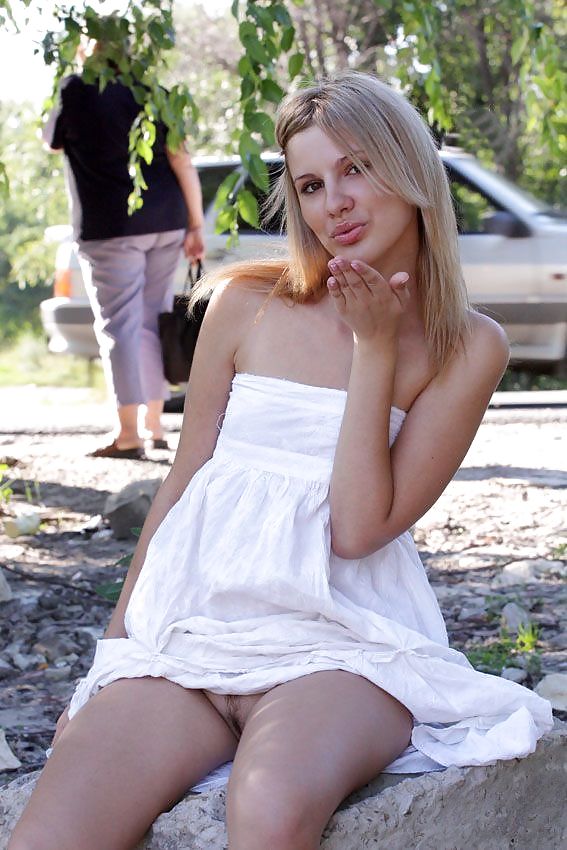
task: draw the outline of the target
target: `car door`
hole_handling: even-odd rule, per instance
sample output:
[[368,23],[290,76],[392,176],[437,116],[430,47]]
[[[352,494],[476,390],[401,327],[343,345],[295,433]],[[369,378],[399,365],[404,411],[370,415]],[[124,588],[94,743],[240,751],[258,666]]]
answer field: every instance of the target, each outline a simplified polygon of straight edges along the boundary
[[[446,163],[457,218],[462,266],[471,301],[500,322],[515,324],[532,321],[530,314],[530,305],[540,301],[541,290],[536,240],[532,236],[529,229],[517,216],[515,210],[510,210],[459,170],[457,163]],[[516,234],[512,231],[516,221]],[[498,232],[501,223],[503,232]]]

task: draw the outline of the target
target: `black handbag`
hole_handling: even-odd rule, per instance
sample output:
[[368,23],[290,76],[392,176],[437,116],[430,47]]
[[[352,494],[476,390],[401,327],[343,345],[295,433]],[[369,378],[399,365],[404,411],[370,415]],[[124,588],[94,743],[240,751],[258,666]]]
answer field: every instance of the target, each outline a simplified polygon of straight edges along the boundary
[[171,384],[179,384],[188,380],[196,343],[200,328],[208,303],[207,299],[198,302],[192,314],[188,315],[187,308],[189,295],[192,287],[199,280],[203,273],[203,267],[199,260],[195,274],[190,263],[187,277],[182,294],[174,295],[174,302],[172,311],[158,314],[158,327],[162,353],[164,375]]

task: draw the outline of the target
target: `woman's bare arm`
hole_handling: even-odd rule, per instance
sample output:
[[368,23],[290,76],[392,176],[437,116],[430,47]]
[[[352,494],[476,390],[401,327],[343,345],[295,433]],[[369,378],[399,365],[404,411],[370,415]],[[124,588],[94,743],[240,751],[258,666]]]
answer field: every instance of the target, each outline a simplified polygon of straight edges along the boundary
[[105,638],[125,637],[124,616],[131,594],[144,562],[149,542],[166,515],[183,493],[193,476],[213,454],[218,436],[218,422],[225,410],[234,373],[234,357],[247,316],[251,313],[246,294],[241,288],[226,286],[216,291],[207,310],[197,344],[187,390],[185,409],[179,444],[171,470],[157,493],[145,522],[119,599],[105,634]]
[[355,333],[355,344],[345,412],[334,463],[330,493],[332,546],[337,555],[347,558],[359,558],[377,550],[409,528],[435,503],[460,465],[475,435],[487,405],[508,361],[508,344],[502,330],[492,320],[473,314],[472,331],[462,351],[431,381],[411,406],[400,434],[391,450],[388,445],[389,425],[397,351],[396,316],[386,316],[388,309],[404,308],[399,298],[398,304],[382,305],[377,313],[384,323],[379,333]]
[[166,154],[170,165],[176,177],[184,197],[188,212],[188,228],[184,243],[184,254],[192,260],[203,259],[205,251],[203,237],[204,217],[201,187],[198,173],[193,162],[184,142],[176,152],[166,148]]

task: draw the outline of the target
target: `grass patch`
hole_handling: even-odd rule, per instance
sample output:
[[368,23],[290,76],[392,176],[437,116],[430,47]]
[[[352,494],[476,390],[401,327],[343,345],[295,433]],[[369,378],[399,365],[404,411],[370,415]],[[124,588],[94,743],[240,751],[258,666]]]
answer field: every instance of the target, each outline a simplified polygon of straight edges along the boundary
[[464,650],[469,661],[478,670],[496,675],[500,675],[504,667],[515,667],[520,666],[533,676],[537,676],[541,665],[540,654],[538,650],[538,628],[534,623],[530,623],[526,626],[520,626],[517,637],[512,638],[506,630],[502,629],[499,638],[483,644],[473,645]]
[[37,386],[78,388],[85,387],[104,392],[105,387],[103,371],[99,360],[89,363],[86,359],[67,354],[54,354],[48,351],[47,344],[42,338],[26,333],[20,337],[15,344],[0,351],[0,386],[4,387],[33,384]]

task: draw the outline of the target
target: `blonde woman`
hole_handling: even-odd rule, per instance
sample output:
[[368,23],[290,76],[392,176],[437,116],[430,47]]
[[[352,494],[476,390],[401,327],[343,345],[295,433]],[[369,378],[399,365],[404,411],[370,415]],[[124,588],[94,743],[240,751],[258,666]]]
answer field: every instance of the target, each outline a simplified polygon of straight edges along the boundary
[[408,530],[439,497],[461,463],[508,360],[508,345],[499,326],[470,310],[458,262],[456,224],[444,169],[426,128],[410,104],[374,77],[348,72],[290,95],[280,109],[276,135],[286,158],[279,193],[286,207],[291,260],[232,269],[213,294],[196,352],[180,442],[173,468],[154,501],[117,607],[91,669],[58,724],[53,752],[10,844],[10,850],[131,850],[155,818],[218,765],[234,760],[227,791],[227,824],[230,850],[315,850],[328,818],[344,797],[383,770],[418,771],[526,755],[551,724],[550,704],[513,682],[475,672],[461,653],[449,648],[443,620]]

